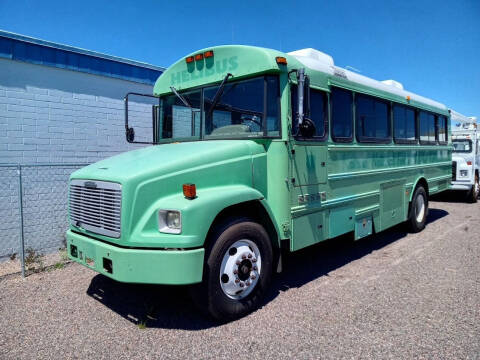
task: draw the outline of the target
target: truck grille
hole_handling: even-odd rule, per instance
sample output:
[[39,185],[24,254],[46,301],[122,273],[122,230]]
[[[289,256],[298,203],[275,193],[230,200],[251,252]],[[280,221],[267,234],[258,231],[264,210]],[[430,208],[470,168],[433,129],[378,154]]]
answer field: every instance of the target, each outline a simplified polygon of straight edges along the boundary
[[452,164],[452,181],[456,181],[457,166],[457,162],[455,161],[453,161]]
[[89,231],[110,237],[119,238],[121,233],[121,185],[117,183],[88,180],[72,180],[70,184],[69,199],[69,214],[71,224]]

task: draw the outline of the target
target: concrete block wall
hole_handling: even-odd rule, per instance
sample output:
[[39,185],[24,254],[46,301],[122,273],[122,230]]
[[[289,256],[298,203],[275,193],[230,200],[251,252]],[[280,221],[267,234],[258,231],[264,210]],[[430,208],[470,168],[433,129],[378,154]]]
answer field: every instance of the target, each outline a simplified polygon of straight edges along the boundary
[[[0,163],[67,163],[94,162],[104,158],[137,147],[125,141],[123,96],[128,92],[152,93],[152,86],[108,77],[26,63],[0,58]],[[151,107],[144,107],[145,122],[141,119],[135,119],[137,132],[141,132],[140,126],[151,129]]]
[[[60,163],[64,164],[91,163],[118,153],[140,147],[128,143],[125,139],[123,98],[127,92],[152,94],[152,86],[119,79],[0,58],[0,164],[21,164]],[[80,166],[28,167],[22,168],[23,190],[24,236],[26,248],[31,247],[44,253],[63,247],[65,231],[68,225],[67,206],[68,176]],[[18,196],[18,173],[15,167],[0,167],[0,261],[20,252],[20,216]],[[151,140],[151,104],[132,104],[133,121],[139,140]]]

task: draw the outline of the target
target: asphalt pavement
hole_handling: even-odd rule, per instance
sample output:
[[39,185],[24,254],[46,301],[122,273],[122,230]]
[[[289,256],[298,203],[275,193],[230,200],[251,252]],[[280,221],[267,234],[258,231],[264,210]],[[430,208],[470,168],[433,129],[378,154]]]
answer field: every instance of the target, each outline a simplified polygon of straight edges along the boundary
[[431,202],[427,228],[421,233],[409,234],[400,226],[356,242],[347,237],[338,238],[290,255],[285,259],[284,272],[275,276],[271,291],[262,307],[247,317],[220,326],[196,311],[185,287],[135,285],[118,283],[76,264],[70,264],[63,269],[31,275],[24,279],[18,276],[0,278],[0,359],[61,358],[118,359],[199,358],[258,359],[377,358],[480,359],[480,204],[469,204],[458,199],[458,193],[434,198]]

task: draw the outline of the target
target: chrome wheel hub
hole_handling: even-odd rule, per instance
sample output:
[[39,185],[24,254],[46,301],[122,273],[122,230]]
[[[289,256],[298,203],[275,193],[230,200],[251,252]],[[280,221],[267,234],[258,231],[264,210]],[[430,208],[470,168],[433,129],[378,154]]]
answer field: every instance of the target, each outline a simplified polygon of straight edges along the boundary
[[255,243],[250,240],[242,239],[234,243],[224,254],[220,268],[220,274],[219,278],[222,291],[230,298],[237,300],[245,297],[250,294],[257,284],[261,273],[261,259],[260,252]]
[[416,220],[418,223],[422,222],[425,214],[425,200],[423,196],[422,195],[418,195],[415,202],[415,208]]

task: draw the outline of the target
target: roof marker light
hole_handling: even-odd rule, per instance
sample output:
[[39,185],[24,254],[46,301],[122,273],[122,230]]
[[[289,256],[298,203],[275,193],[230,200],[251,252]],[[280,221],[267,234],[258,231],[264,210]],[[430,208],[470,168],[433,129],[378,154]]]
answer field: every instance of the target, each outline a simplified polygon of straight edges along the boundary
[[204,53],[204,57],[207,58],[213,57],[214,53],[213,54],[213,50],[209,50]]
[[195,61],[199,61],[203,60],[203,55],[201,52],[200,54],[196,54],[195,57]]
[[276,60],[277,64],[282,65],[287,65],[287,61],[285,57],[276,57]]
[[186,58],[186,63],[192,63],[194,60],[194,56],[190,56]]
[[406,100],[409,101],[411,100],[411,98],[408,94],[408,96],[406,96]]

